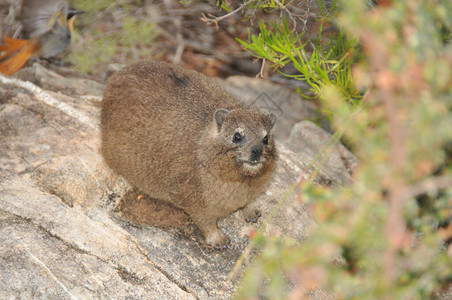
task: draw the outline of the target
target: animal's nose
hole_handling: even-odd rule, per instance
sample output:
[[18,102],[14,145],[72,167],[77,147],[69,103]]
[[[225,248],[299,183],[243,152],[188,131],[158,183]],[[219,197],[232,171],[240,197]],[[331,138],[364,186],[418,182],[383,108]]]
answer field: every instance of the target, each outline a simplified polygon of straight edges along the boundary
[[261,146],[257,145],[254,145],[251,150],[251,155],[252,153],[253,158],[259,158],[262,154],[262,150]]

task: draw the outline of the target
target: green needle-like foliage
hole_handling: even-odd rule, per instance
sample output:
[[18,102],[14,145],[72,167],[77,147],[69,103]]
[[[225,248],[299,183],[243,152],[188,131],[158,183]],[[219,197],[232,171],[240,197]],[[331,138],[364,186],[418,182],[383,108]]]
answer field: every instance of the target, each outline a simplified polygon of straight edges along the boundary
[[[260,32],[257,36],[250,33],[248,41],[237,39],[244,47],[246,51],[259,58],[266,60],[276,70],[289,77],[307,82],[315,98],[321,96],[322,89],[330,85],[338,87],[349,102],[355,104],[357,100],[362,99],[362,92],[356,90],[351,79],[351,66],[359,49],[358,39],[348,38],[340,28],[336,35],[328,37],[328,43],[323,40],[323,23],[330,22],[331,16],[337,13],[330,9],[319,21],[319,29],[318,36],[302,40],[306,33],[298,33],[289,24],[288,17],[283,17],[280,21],[272,22],[267,26],[264,21],[259,21]],[[290,62],[300,72],[295,75],[284,74],[280,69]],[[323,7],[323,1],[319,1],[321,7]]]

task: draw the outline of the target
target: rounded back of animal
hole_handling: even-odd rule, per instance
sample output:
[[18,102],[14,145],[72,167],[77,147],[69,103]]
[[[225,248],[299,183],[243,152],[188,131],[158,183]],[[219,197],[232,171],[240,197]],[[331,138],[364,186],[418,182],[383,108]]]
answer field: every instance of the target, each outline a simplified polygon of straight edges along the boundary
[[197,72],[162,62],[142,61],[127,67],[112,76],[107,84],[102,105],[101,121],[102,133],[102,153],[109,166],[151,197],[171,203],[185,210],[202,231],[209,246],[224,247],[227,239],[217,228],[217,220],[237,210],[244,207],[263,191],[275,168],[276,150],[271,131],[275,123],[275,115],[263,113],[251,108],[247,108],[223,89],[211,79]]

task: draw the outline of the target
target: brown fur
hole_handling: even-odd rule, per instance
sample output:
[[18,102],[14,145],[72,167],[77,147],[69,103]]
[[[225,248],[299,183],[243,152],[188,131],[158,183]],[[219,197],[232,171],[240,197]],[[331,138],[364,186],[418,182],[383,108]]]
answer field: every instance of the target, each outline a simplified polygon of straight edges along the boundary
[[[276,149],[270,132],[275,122],[275,117],[245,107],[211,80],[200,73],[162,62],[140,62],[123,69],[111,77],[106,87],[103,101],[101,118],[102,132],[102,151],[105,159],[109,166],[151,197],[172,203],[187,212],[202,231],[208,244],[217,248],[225,246],[227,239],[217,226],[218,220],[245,206],[263,191],[275,168]],[[260,213],[250,209],[246,214],[247,219],[256,220]],[[233,142],[234,135],[238,129],[243,137],[241,143]],[[265,133],[269,135],[267,145],[263,140]],[[257,155],[256,147],[262,150],[262,155]]]

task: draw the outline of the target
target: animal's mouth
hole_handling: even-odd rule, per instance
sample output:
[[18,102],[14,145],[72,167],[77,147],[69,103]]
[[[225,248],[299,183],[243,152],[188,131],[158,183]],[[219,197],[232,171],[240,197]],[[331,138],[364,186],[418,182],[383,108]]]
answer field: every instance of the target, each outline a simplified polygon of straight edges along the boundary
[[264,165],[267,160],[265,158],[261,157],[260,158],[254,159],[244,159],[240,161],[240,164],[244,164],[253,167],[255,167]]
[[263,164],[263,162],[259,160],[255,160],[251,161],[246,161],[244,162],[252,166],[256,166],[260,164]]
[[268,160],[262,157],[260,157],[255,159],[251,158],[237,159],[235,163],[236,163],[236,166],[240,167],[244,167],[245,169],[254,170],[260,169],[263,165],[264,166],[267,161]]
[[261,158],[250,160],[249,158],[236,161],[237,168],[238,166],[240,170],[240,171],[243,175],[248,176],[254,177],[259,175],[263,171],[265,167],[266,159],[262,157],[259,157]]

